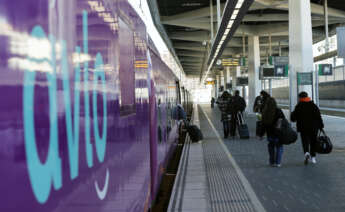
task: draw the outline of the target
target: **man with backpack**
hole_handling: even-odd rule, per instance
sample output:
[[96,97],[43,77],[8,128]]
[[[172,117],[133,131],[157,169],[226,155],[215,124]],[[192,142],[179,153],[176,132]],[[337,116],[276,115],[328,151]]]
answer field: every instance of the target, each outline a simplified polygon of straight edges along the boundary
[[275,99],[269,95],[266,91],[261,91],[260,93],[262,101],[262,122],[266,132],[267,136],[268,144],[269,160],[269,164],[272,166],[281,167],[281,163],[283,152],[283,146],[279,139],[279,135],[277,134],[276,127],[277,123],[279,119],[285,119],[285,117],[281,109],[277,107],[277,105]]
[[235,136],[237,120],[238,112],[243,113],[246,107],[246,103],[243,97],[240,96],[238,90],[236,90],[233,97],[232,97],[230,106],[229,110],[231,114],[230,134],[233,138]]
[[292,122],[297,122],[297,131],[300,132],[301,137],[303,146],[304,154],[304,161],[305,165],[307,165],[311,156],[311,162],[315,164],[316,162],[316,146],[317,134],[319,130],[324,128],[323,122],[319,108],[315,105],[306,92],[302,92],[298,94],[299,101],[295,108],[290,117]]

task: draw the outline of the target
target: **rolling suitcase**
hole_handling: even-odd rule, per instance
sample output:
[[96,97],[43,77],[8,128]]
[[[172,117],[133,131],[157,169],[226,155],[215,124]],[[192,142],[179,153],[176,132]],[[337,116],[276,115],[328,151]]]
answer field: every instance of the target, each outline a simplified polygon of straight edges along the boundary
[[249,130],[247,125],[243,117],[242,113],[239,112],[237,116],[238,117],[237,120],[238,134],[239,132],[240,139],[249,139],[250,135],[249,137]]
[[189,127],[188,125],[187,131],[189,135],[191,140],[193,141],[191,142],[197,142],[203,139],[203,135],[200,129],[195,125],[190,125]]

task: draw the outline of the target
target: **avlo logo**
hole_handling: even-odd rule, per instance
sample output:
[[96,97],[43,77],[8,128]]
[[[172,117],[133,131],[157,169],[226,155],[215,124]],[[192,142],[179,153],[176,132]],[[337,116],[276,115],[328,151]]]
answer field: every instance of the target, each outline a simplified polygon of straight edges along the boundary
[[[48,83],[49,105],[49,140],[48,155],[46,161],[42,163],[37,152],[35,131],[34,112],[35,78],[36,74],[36,70],[25,70],[23,92],[23,108],[25,151],[29,176],[34,195],[39,203],[43,204],[48,200],[52,186],[56,191],[63,187],[61,161],[58,150],[58,134],[57,109],[58,105],[56,99],[57,95],[56,60],[56,41],[53,35],[49,35],[49,40],[51,48],[51,59],[26,58],[30,61],[39,63],[46,62],[51,66],[53,72],[47,72],[46,75]],[[64,107],[65,107],[68,154],[71,180],[76,179],[79,174],[79,121],[80,99],[80,72],[81,70],[79,62],[75,67],[74,92],[74,102],[73,123],[72,120],[72,112],[67,49],[65,41],[61,41],[62,52],[61,59],[61,67],[63,86]],[[107,129],[107,110],[106,81],[102,55],[97,52],[94,68],[92,103],[92,115],[97,158],[100,163],[104,161],[106,149]],[[83,74],[84,81],[85,125],[86,159],[89,168],[93,167],[93,156],[92,145],[90,141],[90,119],[88,71],[88,61],[85,60]],[[103,131],[101,136],[99,132],[97,110],[97,90],[99,78],[100,79],[103,92]],[[84,9],[83,14],[83,53],[88,55],[88,14]],[[31,36],[37,39],[47,39],[46,35],[41,26],[37,25],[32,29]],[[109,176],[109,172],[107,169],[105,188],[100,192],[96,181],[95,185],[97,193],[101,200],[106,194]],[[81,48],[77,46],[76,53],[80,56]]]

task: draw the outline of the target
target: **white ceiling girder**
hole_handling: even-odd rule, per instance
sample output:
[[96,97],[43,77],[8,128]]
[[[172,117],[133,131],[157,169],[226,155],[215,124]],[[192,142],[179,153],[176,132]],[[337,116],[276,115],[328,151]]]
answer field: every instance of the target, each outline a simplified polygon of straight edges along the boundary
[[[268,8],[283,10],[288,10],[289,6],[287,1],[280,2],[275,0],[256,0],[255,2],[262,5],[262,6],[266,6]],[[332,8],[328,8],[328,14],[330,17],[345,18],[345,13],[344,11]],[[324,15],[324,9],[322,5],[311,3],[311,13],[317,15]]]
[[[202,8],[187,12],[171,16],[161,16],[161,22],[164,24],[169,24],[170,22],[174,22],[177,20],[181,21],[183,20],[194,19],[198,19],[198,18],[210,16],[210,7],[206,7]],[[217,9],[214,5],[213,9],[213,13],[215,14],[217,13]],[[221,11],[223,11],[224,5],[226,4],[222,3],[221,6]]]
[[177,54],[180,56],[187,56],[197,58],[204,58],[204,53],[198,52],[189,51],[185,52],[178,52],[177,50]]
[[202,42],[206,40],[209,40],[209,37],[210,35],[208,31],[195,31],[193,32],[174,32],[169,34],[169,36],[171,39],[180,40],[195,41]]

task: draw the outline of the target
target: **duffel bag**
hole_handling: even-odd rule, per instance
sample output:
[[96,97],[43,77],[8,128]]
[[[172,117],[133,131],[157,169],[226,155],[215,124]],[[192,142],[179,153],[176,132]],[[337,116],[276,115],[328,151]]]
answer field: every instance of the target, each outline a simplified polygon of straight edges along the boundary
[[193,142],[197,142],[203,139],[203,135],[200,129],[195,125],[189,125],[187,129],[187,131],[192,141]]
[[316,142],[316,152],[320,154],[329,154],[332,150],[333,147],[332,143],[329,138],[324,131],[324,130],[321,129],[318,134]]
[[298,137],[297,133],[291,126],[287,119],[283,118],[279,118],[281,119],[278,119],[275,130],[280,143],[285,145],[289,145],[290,144],[295,143]]

